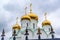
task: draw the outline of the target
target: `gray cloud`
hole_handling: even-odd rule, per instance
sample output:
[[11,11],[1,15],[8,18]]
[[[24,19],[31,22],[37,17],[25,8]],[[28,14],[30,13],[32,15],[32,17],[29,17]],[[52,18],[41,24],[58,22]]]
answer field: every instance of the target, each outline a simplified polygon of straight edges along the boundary
[[54,11],[59,8],[60,8],[60,4],[59,6],[60,2],[60,0],[54,0],[54,2],[50,2],[49,0],[35,0],[37,1],[31,0],[34,6],[34,7],[38,7],[38,10],[39,8],[42,12],[46,12],[44,11],[49,12],[50,12]]
[[[36,10],[41,10],[43,12],[47,11],[45,12],[51,12],[59,8],[60,8],[60,4],[59,6],[60,2],[59,0],[58,0],[52,3],[50,1],[44,0],[39,1],[41,0],[34,1],[36,0],[31,0],[33,5],[33,10],[37,9]],[[10,3],[6,5],[5,4],[4,9],[6,9],[8,11],[12,12],[16,12],[23,13],[24,10],[22,9],[25,7],[20,7],[18,3],[14,3],[10,4]],[[40,11],[38,11],[38,12],[39,12]]]
[[[14,1],[12,1],[4,5],[3,5],[3,9],[5,10],[3,11],[4,13],[1,14],[5,14],[1,16],[2,17],[0,21],[0,34],[3,28],[5,28],[6,33],[10,32],[11,31],[11,28],[10,25],[12,25],[13,23],[15,23],[16,20],[16,16],[21,17],[24,14],[24,6],[19,5],[19,3],[16,2],[15,4]],[[53,14],[50,13],[60,8],[60,5],[59,4],[60,4],[60,0],[57,0],[58,1],[51,2],[46,0],[31,0],[32,4],[33,7],[32,8],[33,8],[33,12],[36,13],[39,16],[39,23],[42,19],[43,12],[47,11],[46,12],[49,12],[51,15],[54,15],[55,13]],[[56,30],[55,30],[57,34],[60,35],[60,32],[59,31],[60,29],[58,28],[57,29],[55,28]],[[9,15],[10,17],[7,16],[7,18],[5,17],[5,15],[8,15],[6,14],[6,11],[8,11],[8,14],[11,14],[11,15]],[[12,4],[11,2],[13,2]],[[29,2],[28,4],[30,4]],[[40,24],[39,25],[40,26]],[[28,6],[29,6],[29,5]],[[29,9],[28,9],[29,10]],[[5,11],[5,12],[4,11]],[[3,17],[4,16],[4,17]],[[57,25],[57,24],[56,24]]]
[[44,4],[40,6],[41,10],[44,11],[50,12],[54,11],[59,8],[60,8],[60,4],[59,6],[60,2],[60,0],[57,1],[53,3]]
[[4,9],[11,12],[15,12],[18,13],[22,12],[23,8],[22,8],[17,4],[6,4],[5,6],[4,4]]

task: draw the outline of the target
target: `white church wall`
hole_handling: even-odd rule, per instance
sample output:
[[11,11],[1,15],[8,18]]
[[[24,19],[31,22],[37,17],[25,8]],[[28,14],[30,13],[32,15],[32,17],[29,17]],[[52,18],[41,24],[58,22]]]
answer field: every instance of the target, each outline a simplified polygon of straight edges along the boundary
[[[37,20],[31,19],[31,28],[34,29],[38,28],[37,27],[37,22],[38,24]],[[33,26],[33,22],[35,24],[35,28]]]
[[30,21],[28,20],[22,20],[21,22],[21,26],[22,28],[26,28],[27,26],[27,22],[28,24],[28,28],[30,24]]

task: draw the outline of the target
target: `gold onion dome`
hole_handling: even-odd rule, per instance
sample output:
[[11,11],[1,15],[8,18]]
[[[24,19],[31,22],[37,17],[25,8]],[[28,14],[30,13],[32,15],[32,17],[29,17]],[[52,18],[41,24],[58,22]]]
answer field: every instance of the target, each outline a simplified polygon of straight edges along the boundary
[[31,20],[32,19],[38,20],[38,16],[36,16],[36,14],[31,13],[27,15],[30,16]]
[[49,22],[46,18],[46,15],[48,13],[44,13],[46,14],[44,16],[45,16],[45,20],[42,22],[42,26],[49,25],[51,25],[50,20]]
[[32,13],[32,4],[30,4],[30,13],[27,15],[29,16],[33,19],[38,20],[38,16],[36,14]]
[[30,22],[31,18],[27,15],[28,14],[24,15],[21,17],[21,21],[27,19],[25,20],[29,20]]
[[49,25],[51,25],[50,21],[46,20],[45,19],[42,23],[42,26]]
[[16,30],[20,30],[21,28],[18,23],[18,19],[17,21],[18,18],[17,16],[16,20],[16,24],[12,26],[14,27],[12,29]]
[[29,20],[30,21],[31,19],[26,13],[27,6],[25,9],[25,16],[24,14],[21,18],[21,22],[23,20]]

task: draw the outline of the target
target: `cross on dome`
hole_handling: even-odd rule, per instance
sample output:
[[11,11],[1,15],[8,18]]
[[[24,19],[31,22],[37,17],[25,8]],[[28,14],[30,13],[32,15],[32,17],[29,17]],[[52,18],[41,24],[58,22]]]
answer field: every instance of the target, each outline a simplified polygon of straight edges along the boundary
[[25,16],[27,13],[26,10],[27,12],[27,7],[25,7]]
[[18,17],[16,17],[16,24],[18,24]]
[[45,15],[45,21],[47,18],[47,12],[45,12],[44,17]]
[[30,13],[32,13],[32,3],[30,3]]

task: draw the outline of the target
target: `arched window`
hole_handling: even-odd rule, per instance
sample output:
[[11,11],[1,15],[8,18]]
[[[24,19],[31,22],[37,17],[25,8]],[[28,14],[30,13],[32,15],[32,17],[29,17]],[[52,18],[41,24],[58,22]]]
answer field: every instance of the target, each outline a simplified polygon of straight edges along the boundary
[[33,29],[35,29],[35,23],[33,23]]
[[52,31],[50,29],[49,27],[49,31]]
[[28,28],[28,24],[27,22],[27,26]]

